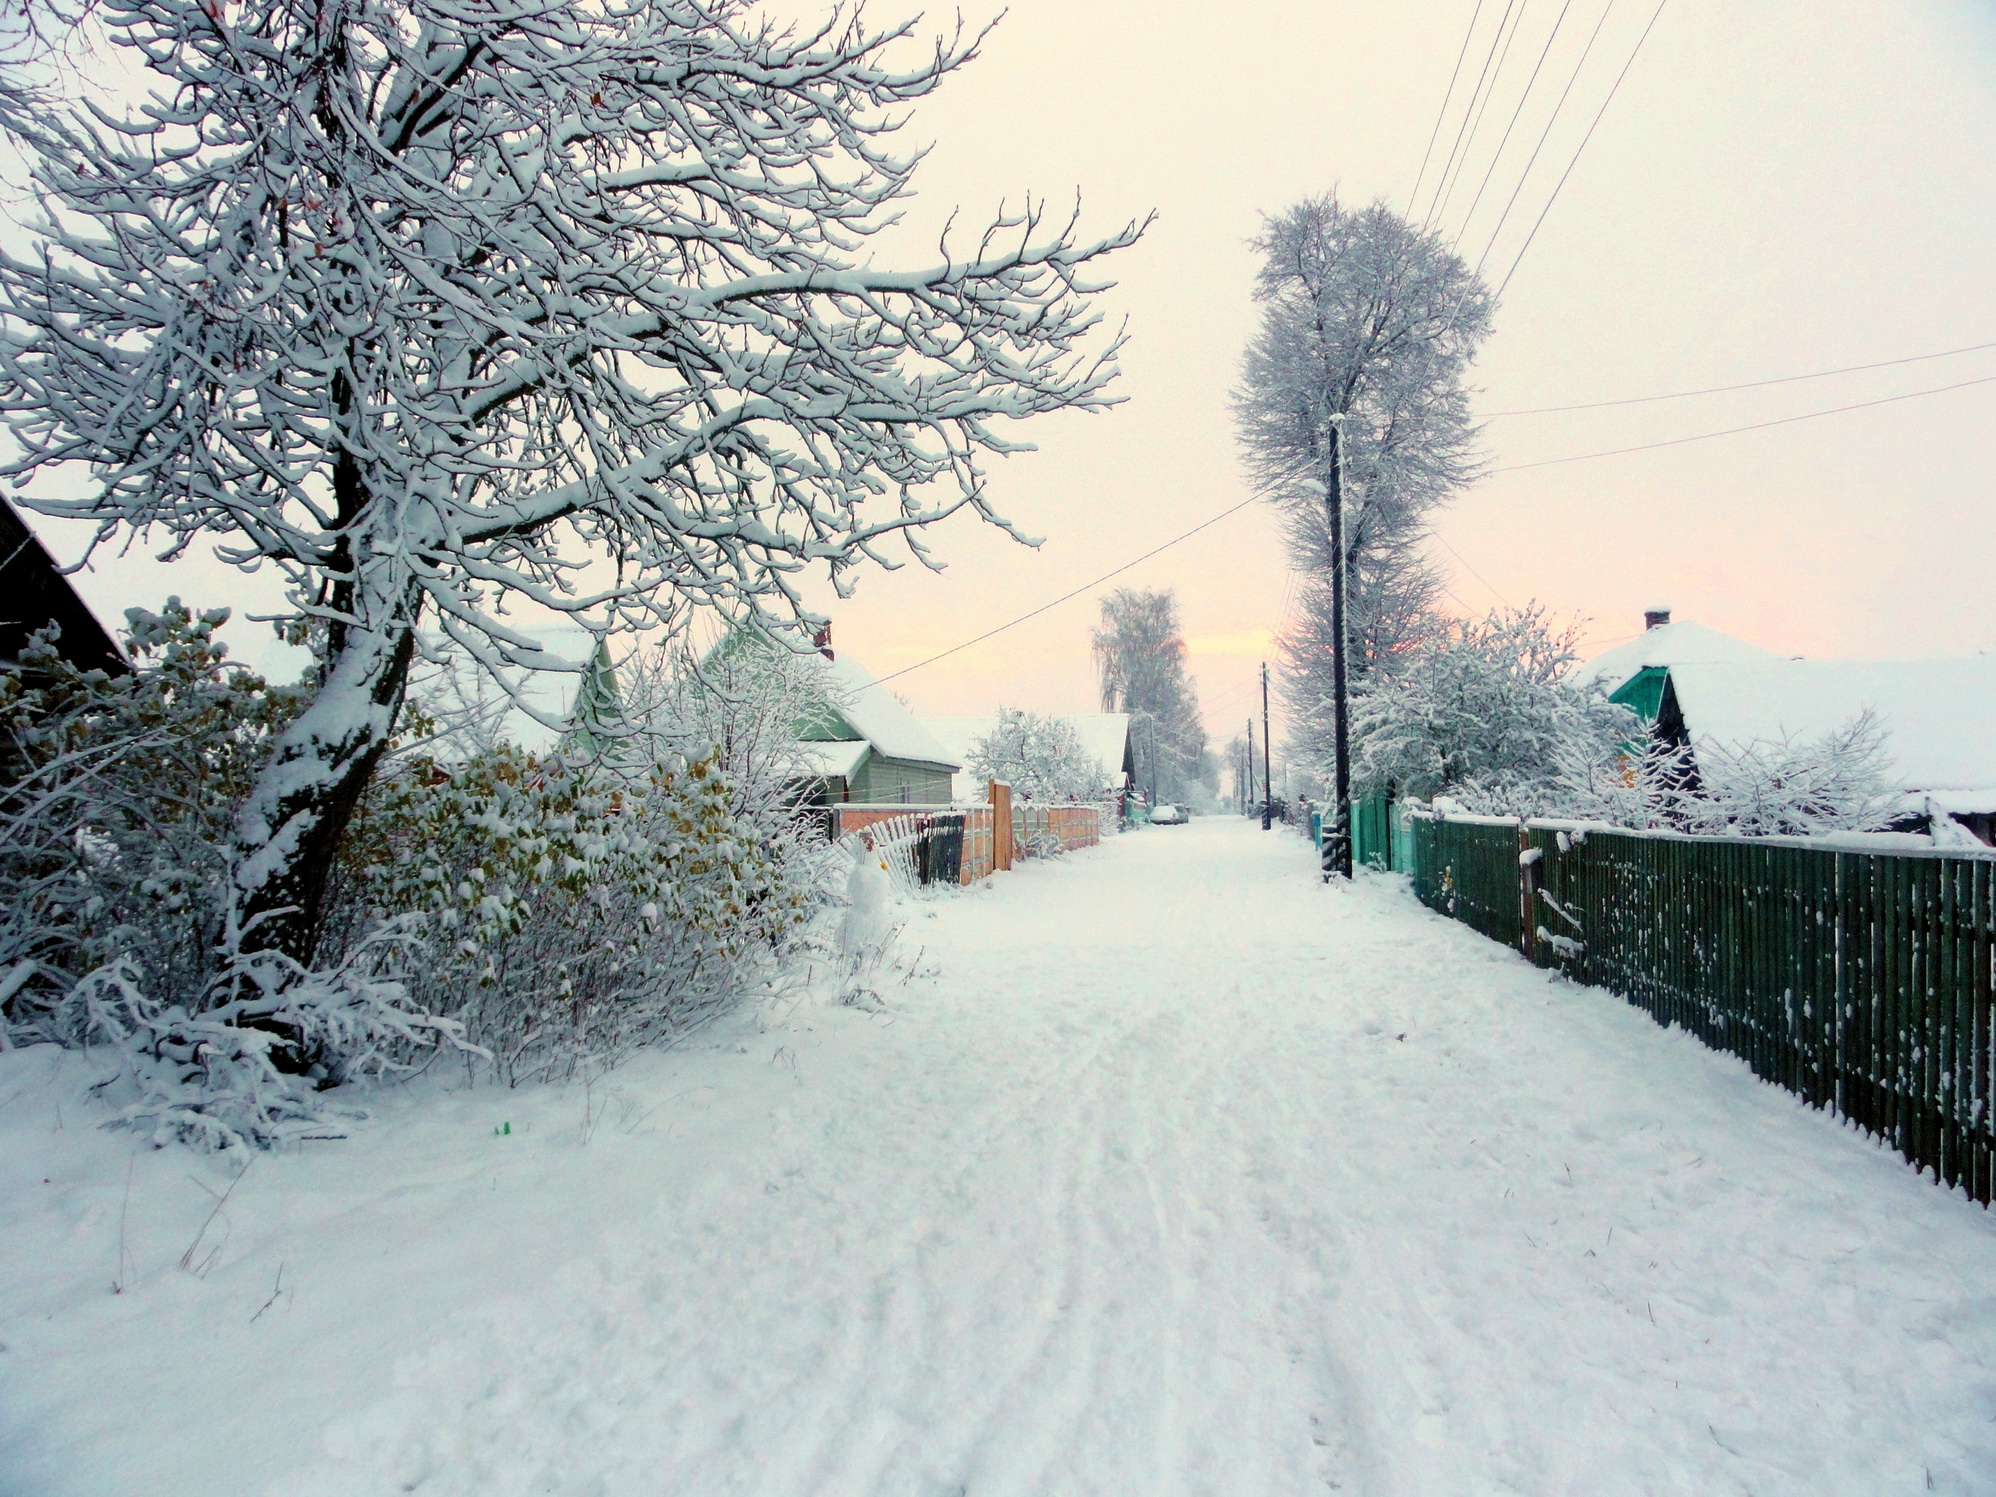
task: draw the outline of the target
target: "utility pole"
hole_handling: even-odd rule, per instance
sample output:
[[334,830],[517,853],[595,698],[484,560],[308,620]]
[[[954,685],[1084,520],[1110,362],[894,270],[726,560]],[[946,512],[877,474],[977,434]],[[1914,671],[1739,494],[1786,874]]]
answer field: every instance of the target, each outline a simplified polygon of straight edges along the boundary
[[1269,693],[1268,666],[1264,660],[1261,666],[1261,680],[1263,715],[1263,779],[1262,830],[1270,830],[1272,822],[1272,780],[1270,772]]
[[1348,715],[1346,560],[1342,506],[1341,435],[1344,414],[1330,416],[1328,484],[1306,481],[1306,485],[1325,496],[1332,561],[1332,640],[1334,735],[1334,801],[1324,828],[1321,855],[1321,874],[1326,883],[1334,876],[1350,879],[1352,872],[1350,825],[1350,781]]
[[1254,802],[1254,728],[1252,716],[1246,722],[1246,738],[1245,759],[1246,771],[1243,815],[1251,815]]

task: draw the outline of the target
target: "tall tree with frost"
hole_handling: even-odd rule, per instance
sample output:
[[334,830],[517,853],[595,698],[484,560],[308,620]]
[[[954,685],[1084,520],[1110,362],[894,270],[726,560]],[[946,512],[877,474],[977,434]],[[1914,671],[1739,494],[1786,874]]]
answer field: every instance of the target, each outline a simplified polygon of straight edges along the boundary
[[[490,670],[557,665],[506,610],[527,603],[604,629],[681,622],[692,604],[780,622],[799,613],[804,573],[823,566],[842,590],[895,540],[926,562],[920,531],[961,509],[1011,529],[987,504],[979,460],[1017,448],[1000,423],[1106,401],[1116,344],[1092,336],[1090,262],[1136,238],[1137,226],[1085,243],[1033,207],[998,218],[966,252],[902,271],[874,265],[868,237],[892,221],[917,161],[891,141],[909,106],[974,55],[976,38],[927,47],[842,7],[802,33],[760,19],[740,0],[104,0],[102,19],[154,85],[153,99],[128,120],[78,110],[12,113],[48,213],[37,251],[0,260],[0,408],[20,451],[3,469],[41,513],[95,520],[101,541],[158,532],[171,555],[207,538],[244,569],[275,566],[320,642],[315,691],[249,794],[234,828],[235,900],[274,948],[310,957],[330,854],[390,735],[423,623]],[[65,499],[59,469],[88,469],[88,494]]]
[[1101,600],[1101,623],[1092,634],[1100,681],[1100,698],[1104,712],[1128,712],[1136,783],[1155,798],[1180,799],[1210,772],[1207,738],[1192,685],[1184,671],[1186,651],[1174,591],[1119,588]]
[[[1284,510],[1292,561],[1304,575],[1301,619],[1284,643],[1289,691],[1299,721],[1332,741],[1345,725],[1322,705],[1342,695],[1337,669],[1359,678],[1388,663],[1424,633],[1441,584],[1420,552],[1432,510],[1476,474],[1474,427],[1464,380],[1491,323],[1493,301],[1483,283],[1438,237],[1407,222],[1382,203],[1351,210],[1326,193],[1268,219],[1253,244],[1262,259],[1254,294],[1263,307],[1260,327],[1246,354],[1233,404],[1250,471]],[[1297,746],[1312,756],[1333,744],[1307,741]]]

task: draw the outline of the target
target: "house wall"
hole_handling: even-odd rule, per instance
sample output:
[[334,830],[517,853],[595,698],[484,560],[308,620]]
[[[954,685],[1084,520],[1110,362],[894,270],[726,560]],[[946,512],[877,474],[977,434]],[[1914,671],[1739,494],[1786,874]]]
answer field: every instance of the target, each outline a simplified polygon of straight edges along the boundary
[[951,802],[952,775],[939,767],[885,757],[875,752],[857,769],[851,785],[851,799],[855,802],[948,806]]

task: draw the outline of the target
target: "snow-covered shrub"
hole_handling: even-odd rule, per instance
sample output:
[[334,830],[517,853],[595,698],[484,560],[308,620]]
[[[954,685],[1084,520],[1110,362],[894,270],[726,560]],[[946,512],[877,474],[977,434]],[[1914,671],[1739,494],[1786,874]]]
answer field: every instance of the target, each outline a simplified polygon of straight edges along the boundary
[[1067,718],[1001,707],[997,726],[971,746],[967,768],[978,778],[1007,782],[1021,798],[1044,801],[1088,800],[1098,796],[1109,779],[1106,769],[1086,752],[1072,723]]
[[421,1006],[457,1021],[507,1083],[566,1076],[700,1021],[737,997],[787,955],[815,907],[812,888],[738,810],[739,784],[714,754],[634,774],[559,753],[543,756],[506,745],[451,766],[416,758],[376,785],[353,825],[343,856],[341,912],[349,929],[365,932],[402,920],[425,942],[425,957],[406,977]]
[[824,899],[830,859],[819,828],[800,821],[786,794],[799,778],[800,751],[790,726],[823,672],[775,646],[768,653],[700,660],[681,648],[658,651],[628,664],[618,696],[561,750],[539,755],[505,743],[456,759],[406,758],[370,790],[345,843],[337,907],[342,928],[356,935],[407,920],[426,945],[425,960],[406,979],[417,1002],[458,1022],[506,1082],[563,1077],[695,1024],[753,988],[784,980]]
[[86,973],[51,1006],[49,1026],[56,1036],[113,1062],[116,1068],[94,1088],[118,1109],[117,1120],[147,1133],[156,1144],[178,1139],[200,1146],[236,1151],[304,1138],[340,1136],[359,1112],[328,1090],[343,1083],[410,1070],[409,1058],[443,1044],[470,1054],[459,1023],[411,1007],[405,984],[383,973],[409,967],[406,927],[390,926],[372,933],[332,967],[314,971],[270,950],[245,952],[239,939],[224,943],[225,957],[206,991],[187,1004],[165,996],[135,959],[123,956]]
[[1471,810],[1510,815],[1545,815],[1566,813],[1576,766],[1613,765],[1643,733],[1638,718],[1599,693],[1575,690],[1562,679],[1576,660],[1577,625],[1557,631],[1537,606],[1492,613],[1482,620],[1440,619],[1390,674],[1371,675],[1353,703],[1353,793],[1393,790],[1427,799],[1442,794]]
[[102,1084],[121,1106],[120,1118],[153,1134],[233,1149],[336,1128],[343,1111],[322,1095],[331,1085],[403,1066],[420,1050],[459,1039],[454,1026],[413,1008],[393,974],[408,932],[395,927],[365,934],[319,971],[267,950],[231,918],[228,823],[302,696],[229,664],[214,631],[229,617],[225,609],[196,614],[173,599],[160,614],[128,610],[130,674],[85,671],[62,659],[49,636],[32,642],[19,665],[0,665],[0,749],[7,785],[0,807],[0,1041],[49,1041],[88,1050],[114,1067]]
[[195,615],[173,598],[161,614],[129,610],[128,650],[138,668],[124,676],[83,670],[60,657],[51,634],[32,641],[18,666],[0,665],[0,731],[6,763],[5,838],[0,848],[0,961],[16,983],[6,1011],[10,1024],[33,1026],[38,1005],[83,973],[122,957],[136,963],[156,991],[191,995],[212,977],[223,932],[214,892],[221,884],[229,818],[268,751],[271,735],[297,711],[297,694],[230,665],[214,631],[229,617],[225,609]]
[[1738,742],[1702,738],[1694,749],[1653,747],[1637,759],[1568,761],[1563,776],[1562,814],[1635,827],[1665,827],[1694,834],[1735,836],[1812,835],[1842,831],[1873,831],[1889,825],[1903,797],[1892,784],[1885,728],[1868,710],[1820,737],[1793,736]]

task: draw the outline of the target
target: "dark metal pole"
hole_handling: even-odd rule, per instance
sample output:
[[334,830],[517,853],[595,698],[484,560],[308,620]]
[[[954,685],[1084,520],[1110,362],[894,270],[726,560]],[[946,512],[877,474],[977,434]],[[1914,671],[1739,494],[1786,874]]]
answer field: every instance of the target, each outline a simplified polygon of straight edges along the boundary
[[1332,627],[1334,738],[1334,786],[1332,818],[1322,842],[1321,871],[1326,882],[1333,876],[1349,879],[1352,875],[1349,762],[1345,548],[1342,518],[1341,417],[1332,420],[1326,497],[1332,562]]
[[1270,751],[1268,669],[1265,660],[1261,666],[1261,679],[1263,714],[1263,777],[1262,830],[1269,830],[1272,822],[1272,779],[1270,773]]

